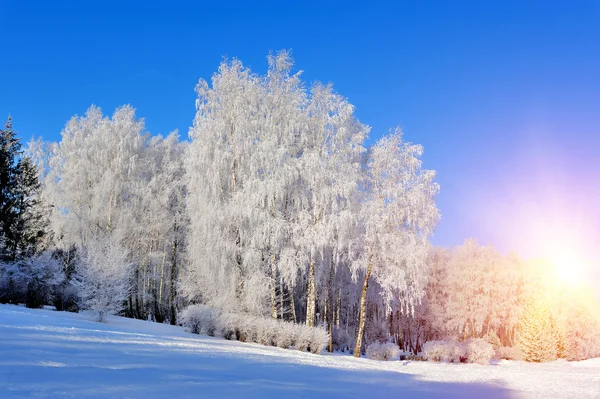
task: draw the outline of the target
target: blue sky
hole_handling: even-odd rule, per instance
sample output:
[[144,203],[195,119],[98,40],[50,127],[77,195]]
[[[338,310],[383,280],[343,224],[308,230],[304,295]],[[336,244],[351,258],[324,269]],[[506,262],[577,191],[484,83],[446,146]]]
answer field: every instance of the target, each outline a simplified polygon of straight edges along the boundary
[[600,155],[600,1],[447,1],[375,2],[250,2],[176,3],[84,1],[30,2],[0,0],[0,48],[4,57],[0,63],[0,119],[12,113],[15,127],[26,141],[33,134],[48,140],[58,140],[60,131],[71,115],[82,114],[93,103],[109,114],[120,104],[133,104],[153,135],[178,129],[184,138],[194,116],[195,84],[215,72],[223,56],[237,57],[257,72],[265,72],[267,52],[285,48],[291,51],[306,80],[330,82],[355,105],[359,119],[372,127],[371,143],[397,124],[403,128],[407,140],[425,145],[424,166],[438,171],[441,190],[438,203],[443,217],[433,241],[444,246],[458,245],[467,237],[527,256],[539,256],[559,242],[575,247],[598,269],[600,241]]

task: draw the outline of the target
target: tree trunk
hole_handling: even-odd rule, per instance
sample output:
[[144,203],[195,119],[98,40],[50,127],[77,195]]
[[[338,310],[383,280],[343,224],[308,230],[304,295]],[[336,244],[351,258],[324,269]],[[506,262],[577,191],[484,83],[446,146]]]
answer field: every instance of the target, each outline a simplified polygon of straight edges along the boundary
[[358,332],[356,341],[356,345],[354,351],[354,357],[360,357],[360,353],[361,349],[364,332],[366,313],[366,306],[368,286],[370,276],[372,271],[373,265],[372,259],[370,259],[361,295]]
[[289,290],[290,300],[290,308],[292,317],[292,321],[295,323],[297,323],[297,319],[295,307],[294,292],[294,288],[292,285]]
[[275,256],[274,254],[270,256],[271,266],[271,317],[276,320],[278,316],[277,307],[276,282],[277,274]]
[[333,353],[333,338],[334,310],[333,306],[334,300],[333,286],[334,272],[334,257],[332,252],[330,270],[330,274],[328,284],[328,304],[326,314],[328,324],[329,338],[329,344],[328,351]]
[[[170,324],[175,326],[177,317],[176,312],[176,306],[175,304],[177,296],[177,286],[178,270],[177,263],[178,241],[175,235],[173,243],[171,257],[171,262],[170,283],[169,302]],[[175,232],[179,228],[175,225]]]
[[339,288],[336,302],[335,319],[335,323],[336,327],[339,327],[340,325],[340,319],[341,299],[341,288]]
[[314,327],[315,323],[315,264],[314,257],[312,254],[310,260],[308,280],[307,299],[306,324],[310,327]]
[[158,298],[159,308],[162,312],[163,293],[163,289],[165,273],[165,265],[166,261],[167,247],[166,249],[167,244],[165,242],[163,249],[163,254],[160,271],[159,289]]
[[281,276],[281,274],[279,279],[280,293],[280,309],[279,307],[280,313],[280,319],[283,320],[284,318],[284,282]]

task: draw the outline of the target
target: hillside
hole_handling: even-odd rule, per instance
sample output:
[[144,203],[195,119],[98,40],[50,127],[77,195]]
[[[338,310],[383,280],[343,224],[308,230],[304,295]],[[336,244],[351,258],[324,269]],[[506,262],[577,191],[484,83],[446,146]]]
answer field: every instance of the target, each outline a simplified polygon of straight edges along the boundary
[[92,315],[29,309],[12,305],[0,305],[0,398],[156,398],[240,397],[248,398],[289,397],[332,398],[336,397],[375,398],[399,397],[408,398],[585,398],[600,397],[600,359],[569,363],[564,361],[541,364],[505,361],[490,366],[439,364],[420,362],[381,362],[339,354],[316,355],[189,334],[178,327],[109,316],[107,323],[94,323]]

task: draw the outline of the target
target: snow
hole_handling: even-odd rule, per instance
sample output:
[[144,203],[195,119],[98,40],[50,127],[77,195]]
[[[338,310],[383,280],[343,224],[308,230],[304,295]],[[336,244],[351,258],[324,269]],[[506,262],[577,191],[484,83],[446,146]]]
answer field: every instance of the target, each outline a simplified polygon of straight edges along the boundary
[[178,327],[110,316],[105,323],[94,322],[94,315],[28,309],[12,305],[0,305],[0,398],[165,398],[240,397],[331,398],[335,397],[380,398],[398,397],[407,398],[600,398],[600,359],[577,362],[560,361],[542,364],[506,361],[486,366],[471,364],[439,364],[423,362],[382,362],[340,354],[317,355],[190,334]]

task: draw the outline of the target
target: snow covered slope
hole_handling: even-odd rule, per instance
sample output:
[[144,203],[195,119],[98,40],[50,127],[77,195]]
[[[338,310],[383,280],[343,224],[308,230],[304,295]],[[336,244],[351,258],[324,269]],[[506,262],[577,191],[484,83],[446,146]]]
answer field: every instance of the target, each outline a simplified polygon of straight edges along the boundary
[[439,364],[419,362],[380,362],[343,355],[316,355],[189,334],[177,327],[109,316],[107,323],[95,323],[91,315],[28,309],[10,305],[0,305],[0,398],[201,398],[224,397],[247,398],[333,398],[342,397],[369,398],[600,398],[600,359],[574,363],[527,364],[520,362],[502,362],[491,366]]

